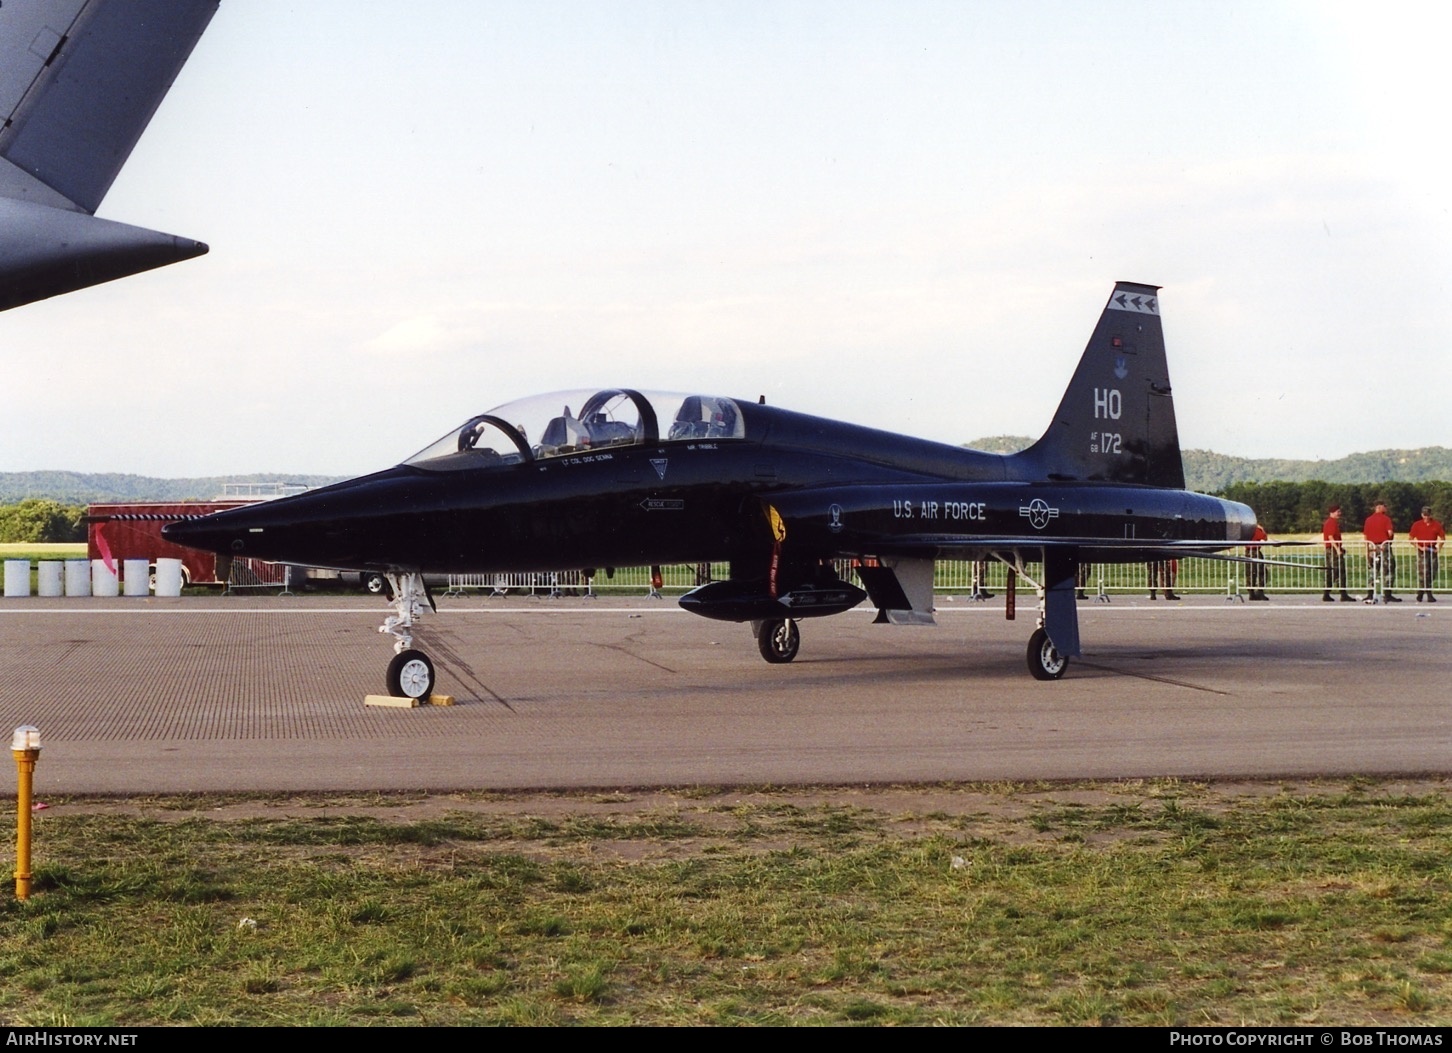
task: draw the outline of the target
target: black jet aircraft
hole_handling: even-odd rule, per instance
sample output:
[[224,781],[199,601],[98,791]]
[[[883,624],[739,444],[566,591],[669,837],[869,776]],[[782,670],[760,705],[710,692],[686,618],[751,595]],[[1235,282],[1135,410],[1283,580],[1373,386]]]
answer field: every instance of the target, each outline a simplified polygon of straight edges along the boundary
[[207,253],[204,243],[139,227],[96,218],[94,214],[216,10],[218,0],[14,0],[0,4],[0,311]]
[[[412,626],[428,598],[423,573],[498,573],[729,561],[730,577],[684,594],[679,605],[701,616],[753,624],[761,653],[770,662],[791,662],[799,647],[798,620],[847,612],[868,596],[885,622],[931,622],[935,559],[999,560],[1038,591],[1038,624],[1028,644],[1028,668],[1037,679],[1056,680],[1079,650],[1075,572],[1085,562],[1139,562],[1219,553],[1250,539],[1256,520],[1250,507],[1185,490],[1156,286],[1119,282],[1114,289],[1049,426],[1040,441],[1018,454],[984,453],[726,397],[648,394],[625,388],[558,394],[512,403],[473,417],[397,467],[299,495],[166,526],[168,539],[219,554],[388,575],[395,610],[380,629],[397,637],[387,685],[393,694],[422,698],[434,687],[434,664],[412,645]],[[850,558],[863,588],[840,578],[835,566]]]

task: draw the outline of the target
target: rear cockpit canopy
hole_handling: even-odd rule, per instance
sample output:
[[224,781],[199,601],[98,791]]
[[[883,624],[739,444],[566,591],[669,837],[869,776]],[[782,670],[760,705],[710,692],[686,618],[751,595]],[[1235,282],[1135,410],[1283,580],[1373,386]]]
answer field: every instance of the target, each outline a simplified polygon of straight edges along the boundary
[[568,455],[586,455],[624,446],[668,442],[742,439],[746,435],[741,414],[734,400],[713,396],[639,392],[631,389],[605,389],[552,393],[511,402],[474,417],[410,458],[404,463],[433,470],[454,470],[523,463]]

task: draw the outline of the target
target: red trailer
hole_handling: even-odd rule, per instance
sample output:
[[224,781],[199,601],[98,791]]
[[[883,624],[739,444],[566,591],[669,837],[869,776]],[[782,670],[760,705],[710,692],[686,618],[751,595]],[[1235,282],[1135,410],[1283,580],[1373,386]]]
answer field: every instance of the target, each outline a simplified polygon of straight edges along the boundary
[[154,571],[157,558],[180,558],[183,568],[183,584],[200,585],[228,585],[226,577],[218,578],[217,558],[214,554],[180,546],[162,539],[161,528],[167,523],[254,503],[248,500],[224,500],[205,502],[115,503],[92,504],[88,510],[88,555],[92,560],[109,558],[118,564],[125,559],[147,559]]

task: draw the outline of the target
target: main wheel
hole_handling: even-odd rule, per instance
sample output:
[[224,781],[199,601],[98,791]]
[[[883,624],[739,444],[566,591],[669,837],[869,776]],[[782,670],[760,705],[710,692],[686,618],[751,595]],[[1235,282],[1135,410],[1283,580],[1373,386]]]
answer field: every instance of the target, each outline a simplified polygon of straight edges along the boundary
[[1027,662],[1029,670],[1035,679],[1046,681],[1061,679],[1068,665],[1068,658],[1057,651],[1045,631],[1041,628],[1032,633],[1027,650]]
[[388,692],[390,696],[417,699],[425,699],[432,694],[435,681],[435,671],[432,661],[421,651],[411,649],[398,653],[390,662],[387,673]]
[[757,641],[761,655],[767,662],[775,664],[790,663],[798,654],[800,643],[800,634],[794,619],[764,621],[760,623],[757,632]]
[[366,573],[361,576],[363,586],[367,592],[374,595],[387,594],[391,592],[386,578],[383,574],[373,573]]

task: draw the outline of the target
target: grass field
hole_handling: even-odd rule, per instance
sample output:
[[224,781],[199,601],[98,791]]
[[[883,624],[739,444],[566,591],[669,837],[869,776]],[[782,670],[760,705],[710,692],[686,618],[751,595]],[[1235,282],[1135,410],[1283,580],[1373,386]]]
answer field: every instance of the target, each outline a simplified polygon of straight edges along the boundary
[[87,559],[87,544],[83,542],[75,543],[12,543],[0,543],[0,559],[29,559],[33,562],[45,560]]
[[646,793],[53,801],[37,816],[36,895],[0,906],[0,1018],[9,1024],[306,1023],[968,1024],[1447,1024],[1452,1018],[1452,790],[1446,782],[1352,782],[1287,785],[1155,783]]

